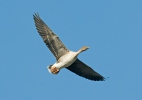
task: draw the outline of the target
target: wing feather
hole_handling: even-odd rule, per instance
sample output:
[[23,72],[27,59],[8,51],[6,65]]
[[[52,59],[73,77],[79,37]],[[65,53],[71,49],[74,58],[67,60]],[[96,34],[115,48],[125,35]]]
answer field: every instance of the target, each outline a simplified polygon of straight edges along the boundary
[[57,61],[58,59],[69,51],[62,42],[57,35],[53,33],[51,29],[44,23],[38,14],[36,14],[34,15],[33,16],[36,28],[39,34],[42,38],[45,44],[46,44],[49,49],[53,54],[56,58]]
[[66,68],[76,74],[87,79],[97,81],[104,81],[105,79],[105,78],[95,71],[90,67],[88,66],[78,59],[71,65],[72,66],[66,67]]

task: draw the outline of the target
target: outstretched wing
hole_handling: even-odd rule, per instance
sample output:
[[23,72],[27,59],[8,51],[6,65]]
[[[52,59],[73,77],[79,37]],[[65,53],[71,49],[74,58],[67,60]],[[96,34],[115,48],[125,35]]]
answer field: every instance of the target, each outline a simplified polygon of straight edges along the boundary
[[89,79],[90,80],[99,81],[103,81],[106,79],[98,73],[96,72],[91,68],[78,59],[71,65],[72,66],[66,67],[66,68],[76,74],[85,78]]
[[37,14],[33,15],[33,16],[36,28],[39,34],[42,38],[44,42],[56,58],[57,61],[61,56],[62,56],[68,52],[68,50],[58,37],[57,35],[53,33],[51,29],[44,23],[38,14]]

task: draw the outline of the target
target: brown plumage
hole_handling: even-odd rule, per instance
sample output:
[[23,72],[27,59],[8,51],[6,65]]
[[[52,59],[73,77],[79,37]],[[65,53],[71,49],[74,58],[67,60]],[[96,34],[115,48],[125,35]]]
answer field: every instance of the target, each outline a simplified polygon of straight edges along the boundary
[[[63,56],[68,54],[70,52],[61,41],[57,35],[53,33],[51,29],[45,24],[39,16],[40,15],[37,14],[33,15],[33,16],[36,28],[39,34],[42,38],[44,42],[49,49],[56,58],[57,62],[55,64],[61,63],[60,62],[62,56],[63,58]],[[85,46],[82,48],[77,52],[76,53],[77,55],[74,57],[76,57],[74,62],[69,66],[66,66],[67,69],[80,76],[86,78],[90,80],[99,81],[103,81],[105,78],[101,75],[95,71],[87,65],[85,64],[77,58],[78,57],[76,56],[83,51],[87,50],[89,48]],[[52,68],[52,65],[50,65],[49,68]],[[57,67],[55,66],[54,66],[55,68]],[[74,53],[76,52],[72,52]],[[59,68],[58,70],[60,70]]]

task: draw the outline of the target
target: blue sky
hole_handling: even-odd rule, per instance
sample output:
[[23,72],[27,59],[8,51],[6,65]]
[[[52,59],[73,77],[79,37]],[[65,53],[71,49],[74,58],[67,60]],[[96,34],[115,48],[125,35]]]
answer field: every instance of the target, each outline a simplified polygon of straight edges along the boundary
[[[1,14],[0,19],[0,58],[0,100],[70,100],[133,100],[142,100],[142,77],[142,29],[142,1],[140,0],[92,0],[89,1],[85,0],[39,0],[32,1],[26,0],[3,0],[0,4],[0,10]],[[32,15],[36,12],[38,12],[47,25],[53,30],[70,50],[76,51],[86,44],[90,49],[80,54],[78,58],[87,64],[99,73],[105,77],[110,77],[106,81],[98,82],[91,81],[80,77],[69,71],[64,69],[57,75],[51,75],[47,70],[47,66],[54,63],[55,59],[54,57],[45,45],[36,31]]]

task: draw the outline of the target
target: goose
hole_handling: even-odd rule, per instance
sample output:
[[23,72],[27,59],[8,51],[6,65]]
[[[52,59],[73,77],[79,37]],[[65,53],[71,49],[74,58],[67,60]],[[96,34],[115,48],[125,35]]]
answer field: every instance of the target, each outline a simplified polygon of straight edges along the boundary
[[77,58],[77,57],[81,52],[85,51],[90,48],[88,46],[84,46],[76,52],[69,50],[66,47],[59,38],[44,22],[40,17],[38,13],[35,13],[33,16],[33,17],[35,24],[37,30],[39,34],[43,40],[46,45],[55,57],[56,58],[56,62],[54,64],[47,66],[48,71],[52,74],[53,74],[57,75],[63,67],[74,73],[80,76],[93,81],[104,81],[105,79],[104,77],[95,71],[90,67]]

